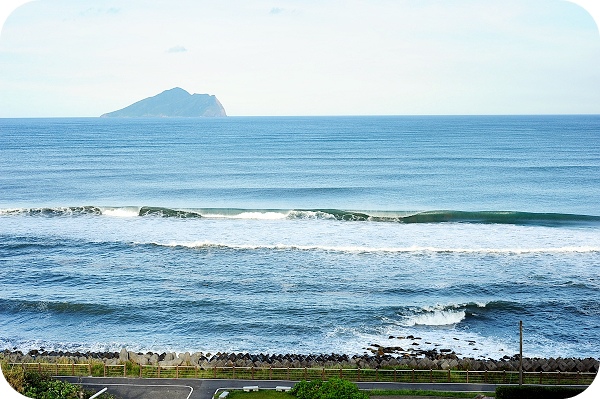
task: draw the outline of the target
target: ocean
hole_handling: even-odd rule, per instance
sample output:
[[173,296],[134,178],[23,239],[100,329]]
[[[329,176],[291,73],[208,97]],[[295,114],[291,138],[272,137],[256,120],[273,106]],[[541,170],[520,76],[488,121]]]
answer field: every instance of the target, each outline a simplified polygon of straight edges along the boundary
[[0,349],[76,351],[176,351],[323,354],[329,353],[364,354],[376,345],[454,350],[459,356],[497,359],[519,353],[519,320],[524,324],[524,357],[600,357],[600,115],[567,116],[452,116],[254,117],[132,119],[94,118],[0,119]]

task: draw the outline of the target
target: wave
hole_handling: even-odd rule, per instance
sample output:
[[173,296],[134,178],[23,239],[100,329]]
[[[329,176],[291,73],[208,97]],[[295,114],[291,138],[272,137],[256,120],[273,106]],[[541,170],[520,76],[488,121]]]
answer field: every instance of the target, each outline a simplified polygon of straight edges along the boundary
[[423,325],[434,326],[451,325],[460,323],[466,316],[466,312],[463,310],[441,310],[437,311],[429,312],[413,316],[412,318],[409,318],[405,325],[410,326]]
[[[378,247],[344,246],[302,245],[276,244],[269,245],[261,244],[235,244],[204,241],[196,241],[194,242],[152,242],[150,245],[162,247],[175,247],[197,249],[216,249],[239,250],[261,250],[316,251],[354,253],[440,253],[489,254],[517,255],[524,254],[563,253],[589,253],[600,252],[600,246],[596,247],[589,246],[575,247],[533,248],[524,249],[522,248],[508,248],[504,249],[492,248],[444,248],[415,246],[407,247]],[[148,243],[136,242],[135,245],[143,245]]]
[[107,207],[95,206],[79,206],[73,207],[25,208],[0,209],[0,216],[13,216],[18,215],[55,217],[91,215],[95,216],[132,217],[202,218],[241,219],[255,219],[272,220],[276,219],[303,220],[326,220],[368,222],[415,223],[464,223],[487,224],[539,225],[556,226],[575,224],[600,224],[600,216],[558,213],[541,213],[510,211],[467,211],[445,210],[419,211],[372,211],[328,209],[252,209],[230,208],[178,208],[142,206]]
[[478,316],[489,312],[504,311],[509,311],[518,312],[523,311],[522,305],[506,301],[491,301],[489,302],[472,302],[456,304],[426,306],[419,308],[412,308],[406,309],[400,312],[403,319],[398,323],[404,326],[408,327],[419,326],[449,326],[458,324],[469,318]]
[[0,311],[8,313],[19,313],[23,312],[40,313],[44,313],[48,312],[52,313],[75,314],[97,316],[108,315],[119,312],[115,308],[102,304],[48,301],[15,300],[7,299],[0,299]]
[[100,207],[90,206],[80,206],[78,207],[55,207],[51,208],[47,207],[37,208],[16,208],[0,209],[0,216],[14,216],[18,215],[31,216],[46,216],[46,217],[63,216],[98,215],[102,215],[102,211]]

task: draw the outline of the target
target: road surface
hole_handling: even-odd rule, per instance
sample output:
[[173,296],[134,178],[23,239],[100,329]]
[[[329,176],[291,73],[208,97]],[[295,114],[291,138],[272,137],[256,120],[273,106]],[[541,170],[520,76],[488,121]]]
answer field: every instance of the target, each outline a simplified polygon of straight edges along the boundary
[[[106,386],[108,392],[125,399],[211,399],[217,389],[240,389],[245,386],[258,386],[262,389],[274,388],[278,386],[288,386],[293,387],[296,381],[274,380],[243,380],[221,379],[155,379],[88,377],[61,377],[62,380],[80,384],[93,391],[99,391]],[[477,384],[441,383],[434,384],[426,383],[386,383],[365,382],[356,384],[362,389],[413,389],[453,391],[493,392],[497,386],[492,384]]]

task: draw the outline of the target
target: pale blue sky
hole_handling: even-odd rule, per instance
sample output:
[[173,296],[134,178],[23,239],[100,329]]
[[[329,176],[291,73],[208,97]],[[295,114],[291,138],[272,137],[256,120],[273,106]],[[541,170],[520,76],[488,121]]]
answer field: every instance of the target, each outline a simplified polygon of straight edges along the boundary
[[586,10],[571,2],[559,0],[463,0],[441,1],[415,0],[372,0],[368,1],[298,0],[215,1],[193,0],[38,0],[21,5],[6,20],[0,38],[0,117],[97,116],[178,85],[190,92],[216,94],[230,115],[503,114],[600,113],[600,36],[594,20]]

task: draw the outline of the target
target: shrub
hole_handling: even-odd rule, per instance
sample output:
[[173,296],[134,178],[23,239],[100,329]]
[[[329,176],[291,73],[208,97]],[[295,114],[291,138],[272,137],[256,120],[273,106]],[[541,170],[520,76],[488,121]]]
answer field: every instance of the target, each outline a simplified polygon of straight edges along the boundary
[[23,393],[26,385],[25,374],[25,370],[21,367],[14,367],[10,368],[8,365],[3,363],[2,366],[2,370],[5,378],[10,385],[19,393]]
[[128,361],[125,363],[126,369],[126,374],[129,376],[137,376],[139,375],[141,366],[130,361]]
[[324,381],[320,380],[307,381],[303,380],[295,384],[290,393],[295,396],[299,399],[313,399],[318,398],[318,394]]
[[564,399],[573,397],[584,391],[584,388],[579,388],[559,386],[519,385],[515,386],[498,386],[496,389],[496,399],[518,399],[522,398],[533,399]]
[[82,390],[80,387],[60,380],[46,379],[48,380],[40,380],[37,384],[29,386],[25,391],[23,395],[37,399],[79,399],[79,394]]
[[[72,399],[89,398],[94,393],[82,389],[80,386],[63,381],[54,379],[47,374],[41,373],[34,371],[26,371],[19,366],[10,368],[7,366],[3,367],[5,377],[13,389],[22,394],[30,398],[37,399]],[[109,399],[118,399],[113,395],[104,393],[102,398]]]
[[104,363],[100,362],[93,362],[91,368],[91,372],[92,376],[96,376],[96,377],[100,376],[104,376]]
[[292,390],[291,393],[299,399],[367,399],[369,398],[367,394],[360,391],[354,383],[334,377],[326,381],[317,380],[309,381],[302,381],[296,384]]

